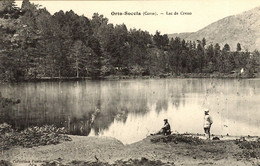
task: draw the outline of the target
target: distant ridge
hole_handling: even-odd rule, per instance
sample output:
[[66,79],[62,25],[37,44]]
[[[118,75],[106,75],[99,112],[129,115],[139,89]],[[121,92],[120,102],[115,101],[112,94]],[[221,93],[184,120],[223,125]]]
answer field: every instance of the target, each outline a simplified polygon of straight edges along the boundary
[[191,41],[201,40],[204,36],[208,44],[213,43],[213,44],[218,43],[223,47],[224,44],[228,43],[232,50],[236,50],[237,43],[239,42],[244,50],[254,51],[255,49],[260,50],[260,6],[251,10],[243,12],[243,13],[226,17],[207,26],[199,31],[190,33],[168,34],[169,38],[174,38],[178,36],[179,37],[186,40],[193,40]]

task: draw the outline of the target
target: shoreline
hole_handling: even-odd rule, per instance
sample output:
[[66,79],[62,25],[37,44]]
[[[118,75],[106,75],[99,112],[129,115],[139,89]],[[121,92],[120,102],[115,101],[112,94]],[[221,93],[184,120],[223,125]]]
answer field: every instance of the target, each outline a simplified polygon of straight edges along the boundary
[[[229,136],[224,136],[219,140],[214,140],[206,141],[196,134],[178,134],[183,138],[172,141],[166,142],[167,138],[178,136],[174,134],[169,136],[164,136],[160,135],[156,136],[149,136],[140,141],[130,144],[125,145],[120,141],[115,138],[106,136],[81,136],[69,135],[72,139],[72,141],[67,141],[54,145],[48,145],[29,148],[15,147],[5,151],[0,156],[3,160],[8,161],[15,165],[17,164],[16,161],[22,161],[26,162],[37,161],[47,162],[60,160],[64,163],[68,163],[73,161],[88,162],[100,162],[113,164],[118,161],[124,161],[137,159],[139,160],[143,158],[153,161],[159,161],[163,163],[174,163],[174,165],[242,165],[254,165],[255,163],[260,164],[259,158],[255,158],[251,156],[248,158],[242,156],[244,150],[239,148],[236,141],[243,143],[248,143],[248,140],[254,142],[260,139],[258,138],[245,136],[239,140],[235,140],[239,137]],[[182,139],[186,137],[193,142],[188,142],[182,141]],[[158,142],[151,141],[156,139]],[[191,135],[194,138],[190,138]]]
[[250,76],[246,74],[241,75],[232,73],[233,74],[221,73],[183,73],[179,75],[165,74],[149,76],[151,75],[144,76],[138,75],[115,75],[103,76],[94,78],[88,77],[43,77],[39,78],[22,80],[11,82],[6,82],[8,83],[12,83],[31,82],[39,82],[58,81],[72,81],[91,80],[95,81],[102,80],[120,80],[139,79],[158,79],[177,78],[181,78],[179,79],[186,78],[206,78],[225,79],[249,79],[260,78],[260,74],[255,74],[251,76]]

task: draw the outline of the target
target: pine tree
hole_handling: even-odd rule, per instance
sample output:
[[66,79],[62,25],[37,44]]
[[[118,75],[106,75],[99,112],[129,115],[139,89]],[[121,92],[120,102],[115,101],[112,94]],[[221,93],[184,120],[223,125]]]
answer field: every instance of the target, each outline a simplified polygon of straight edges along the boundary
[[71,49],[71,54],[70,58],[71,60],[71,64],[77,78],[81,77],[79,76],[84,76],[87,72],[87,61],[88,63],[87,57],[91,55],[91,51],[87,49],[87,48],[82,41],[78,40],[76,41],[75,41]]
[[205,47],[206,43],[206,39],[204,37],[202,40],[202,46]]
[[19,12],[19,11],[15,3],[15,0],[1,0],[0,3],[0,18],[6,18],[4,19],[13,18],[18,18],[20,13]]
[[237,43],[237,49],[236,49],[238,52],[241,51],[241,47],[240,43]]
[[225,44],[223,48],[223,51],[230,51],[230,46],[227,44]]

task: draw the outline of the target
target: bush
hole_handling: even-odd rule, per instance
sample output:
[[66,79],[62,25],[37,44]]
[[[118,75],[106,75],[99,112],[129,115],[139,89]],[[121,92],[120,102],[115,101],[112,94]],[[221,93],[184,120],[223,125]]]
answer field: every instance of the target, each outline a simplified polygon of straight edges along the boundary
[[6,133],[14,132],[12,131],[14,130],[10,127],[12,126],[6,123],[2,123],[4,124],[0,124],[0,134],[3,135]]
[[151,142],[155,143],[160,142],[168,143],[171,142],[177,143],[179,142],[186,143],[194,145],[198,145],[203,144],[203,140],[200,139],[195,137],[190,136],[186,136],[179,134],[175,134],[167,136],[163,136],[152,138],[151,137]]
[[256,141],[236,141],[236,143],[239,147],[239,148],[243,149],[242,152],[242,157],[251,158],[253,158],[260,159],[260,140]]
[[0,166],[12,166],[11,162],[3,160],[0,160]]
[[0,146],[1,145],[2,149],[8,149],[13,146],[31,147],[44,145],[57,144],[63,141],[71,141],[71,139],[69,136],[65,135],[66,131],[64,128],[58,128],[52,125],[47,125],[40,127],[30,127],[20,132],[14,132],[14,131],[10,129],[10,125],[2,124],[1,126],[5,126],[3,130],[2,128],[3,133],[0,138],[1,142]]
[[31,127],[26,129],[19,134],[18,135],[18,139],[17,137],[19,144],[17,145],[20,145],[24,147],[30,147],[44,145],[57,144],[61,142],[62,141],[71,141],[71,138],[66,135],[64,135],[66,132],[64,128],[56,128],[55,126],[51,125],[46,125],[42,127]]

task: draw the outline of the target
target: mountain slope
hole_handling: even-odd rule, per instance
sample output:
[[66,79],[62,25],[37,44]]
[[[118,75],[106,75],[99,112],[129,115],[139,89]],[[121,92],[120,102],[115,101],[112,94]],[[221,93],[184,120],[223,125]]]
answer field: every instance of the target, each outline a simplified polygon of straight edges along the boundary
[[211,24],[200,30],[196,32],[191,33],[187,33],[173,34],[168,35],[170,38],[178,36],[179,37],[186,40],[193,40],[191,41],[201,40],[204,36],[207,40],[207,44],[211,43],[216,44],[214,43],[219,43],[223,47],[224,44],[228,43],[231,47],[232,50],[236,50],[236,46],[238,42],[241,44],[243,50],[247,50],[252,51],[256,49],[260,50],[260,6],[251,10],[244,12],[240,14],[227,17],[220,20]]

